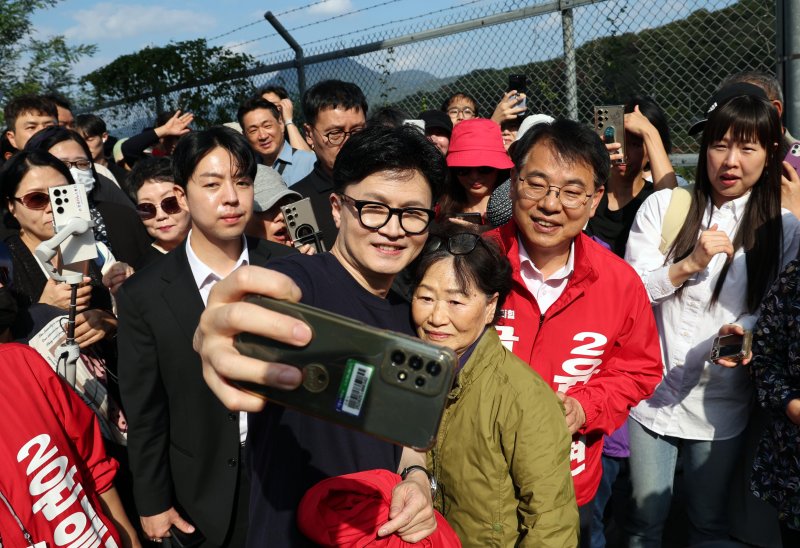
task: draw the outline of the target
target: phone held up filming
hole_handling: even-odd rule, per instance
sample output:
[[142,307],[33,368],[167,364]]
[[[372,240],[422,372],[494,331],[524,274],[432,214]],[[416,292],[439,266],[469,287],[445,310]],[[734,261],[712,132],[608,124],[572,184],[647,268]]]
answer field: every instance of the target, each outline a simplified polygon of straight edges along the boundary
[[302,369],[303,384],[295,390],[287,391],[247,382],[238,383],[241,388],[270,401],[322,419],[346,426],[397,444],[423,450],[430,448],[435,440],[443,410],[453,381],[457,359],[452,350],[427,343],[416,338],[376,328],[342,316],[302,304],[298,304],[251,295],[245,301],[300,319],[312,328],[312,341],[304,347],[297,347],[249,333],[240,333],[234,345],[244,355],[266,361],[288,364]]
[[732,334],[720,336],[715,338],[709,358],[712,361],[723,359],[741,363],[750,353],[752,345],[752,331],[745,331],[744,335]]

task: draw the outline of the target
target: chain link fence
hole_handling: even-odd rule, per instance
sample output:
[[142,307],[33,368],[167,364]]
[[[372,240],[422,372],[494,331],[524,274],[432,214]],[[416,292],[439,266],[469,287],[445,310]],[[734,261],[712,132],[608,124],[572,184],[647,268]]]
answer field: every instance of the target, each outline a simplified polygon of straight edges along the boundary
[[[542,112],[557,116],[576,115],[580,121],[591,122],[593,104],[621,103],[636,93],[653,97],[667,113],[672,132],[673,154],[696,153],[697,142],[685,133],[694,118],[702,113],[706,100],[726,75],[743,70],[773,71],[775,66],[775,0],[572,0],[528,2],[509,0],[491,3],[475,0],[428,14],[302,44],[305,55],[304,69],[307,87],[328,77],[356,82],[366,94],[371,110],[384,105],[397,106],[414,118],[422,110],[439,108],[446,97],[460,90],[477,98],[481,115],[489,117],[506,88],[508,74],[522,73],[528,76],[528,112]],[[298,76],[293,50],[285,49],[259,57],[260,64],[247,75],[254,89],[271,84],[285,86],[297,105],[295,119],[300,122]],[[130,134],[153,122],[155,101],[143,98],[112,109],[94,108],[95,113],[113,119],[109,125]],[[180,106],[182,93],[204,93],[203,85],[174,91],[160,98],[165,108]],[[565,51],[565,44],[574,43],[574,49]],[[574,72],[570,70],[569,58],[574,58]]]

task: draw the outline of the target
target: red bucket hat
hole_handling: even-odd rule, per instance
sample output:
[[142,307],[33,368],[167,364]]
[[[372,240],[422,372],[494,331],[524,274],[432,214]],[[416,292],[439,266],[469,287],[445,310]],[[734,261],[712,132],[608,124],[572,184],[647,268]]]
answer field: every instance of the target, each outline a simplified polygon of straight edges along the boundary
[[305,493],[298,509],[298,525],[302,533],[316,544],[325,547],[376,548],[461,548],[461,543],[456,534],[440,513],[436,512],[437,528],[430,536],[415,544],[405,542],[398,536],[378,537],[377,533],[381,526],[388,521],[392,490],[401,481],[400,476],[387,470],[371,470],[331,478],[321,481]]
[[446,160],[449,167],[476,167],[487,166],[502,170],[513,168],[513,163],[504,148],[500,126],[488,119],[469,119],[456,124],[452,132],[449,149]]

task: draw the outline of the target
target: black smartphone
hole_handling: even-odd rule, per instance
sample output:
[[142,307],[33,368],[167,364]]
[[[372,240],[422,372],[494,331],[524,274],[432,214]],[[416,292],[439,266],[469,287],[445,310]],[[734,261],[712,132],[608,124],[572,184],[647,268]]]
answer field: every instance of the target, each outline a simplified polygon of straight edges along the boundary
[[304,347],[297,347],[249,333],[238,334],[235,345],[242,354],[266,361],[288,364],[302,369],[304,382],[297,389],[289,391],[243,382],[237,384],[247,391],[307,414],[361,431],[388,441],[420,450],[428,450],[434,443],[448,394],[452,386],[457,359],[452,350],[424,342],[414,337],[376,328],[343,316],[305,305],[251,295],[245,301],[300,319],[312,328],[312,341]]
[[170,534],[169,541],[172,546],[180,548],[189,548],[197,546],[201,544],[205,541],[205,537],[196,526],[194,533],[186,533],[172,525],[169,530]]
[[475,224],[480,225],[484,224],[482,214],[475,212],[466,212],[462,213],[456,213],[451,216],[454,218],[459,219]]
[[[506,92],[516,90],[517,94],[523,94],[527,95],[527,77],[522,74],[510,74],[508,77],[508,84]],[[526,108],[526,99],[521,99],[523,100],[516,105]],[[523,111],[516,116],[520,117],[524,116],[525,112]],[[515,95],[510,98],[515,101],[519,95]]]
[[752,331],[745,331],[744,335],[733,334],[716,337],[714,341],[709,359],[713,361],[724,359],[738,362],[744,359],[749,355],[752,345]]

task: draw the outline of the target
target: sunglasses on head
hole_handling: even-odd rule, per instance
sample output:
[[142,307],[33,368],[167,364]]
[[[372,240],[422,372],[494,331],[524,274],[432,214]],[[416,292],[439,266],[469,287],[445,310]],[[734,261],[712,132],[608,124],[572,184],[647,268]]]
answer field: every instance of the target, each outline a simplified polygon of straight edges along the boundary
[[20,203],[27,208],[33,210],[43,210],[49,205],[50,201],[49,194],[41,191],[33,191],[21,197],[13,197],[14,200]]
[[469,174],[473,170],[477,171],[480,174],[485,175],[496,171],[496,168],[491,167],[487,166],[481,166],[479,167],[459,167],[455,168],[455,173],[460,176],[465,176]]
[[[149,202],[143,202],[135,206],[138,214],[142,220],[149,220],[155,217],[157,213],[157,205]],[[159,205],[162,211],[167,214],[175,214],[181,211],[181,209],[176,196],[170,196],[162,200]]]

